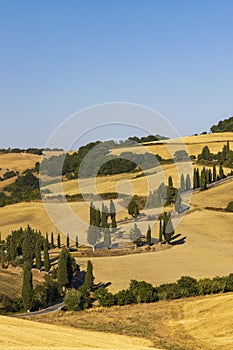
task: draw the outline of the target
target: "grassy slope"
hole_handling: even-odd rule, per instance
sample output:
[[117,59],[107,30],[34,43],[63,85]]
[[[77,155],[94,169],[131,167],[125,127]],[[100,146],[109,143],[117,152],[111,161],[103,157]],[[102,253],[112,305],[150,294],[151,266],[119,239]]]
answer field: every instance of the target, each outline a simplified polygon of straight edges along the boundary
[[173,156],[173,149],[176,150],[180,148],[185,150],[184,143],[185,143],[187,151],[190,155],[194,155],[196,156],[201,153],[203,146],[207,145],[212,153],[216,153],[221,150],[223,146],[228,140],[233,142],[233,132],[225,133],[212,134],[193,136],[184,137],[180,139],[172,139],[163,141],[162,145],[160,141],[153,142],[148,144],[145,142],[144,147],[118,148],[112,150],[112,154],[118,155],[122,153],[122,152],[133,151],[137,153],[142,153],[151,151],[153,153],[158,154],[164,158],[164,159],[171,158],[171,150]]
[[233,348],[233,336],[232,332],[233,322],[233,294],[225,294],[210,296],[193,298],[168,302],[164,301],[152,304],[142,304],[130,306],[95,309],[71,314],[58,315],[49,315],[41,317],[36,317],[36,319],[42,322],[52,323],[99,331],[105,330],[105,331],[134,336],[139,336],[151,340],[155,346],[172,350],[228,350]]
[[78,349],[108,349],[108,350],[119,349],[132,350],[130,349],[141,350],[149,350],[151,343],[150,341],[134,337],[121,336],[112,334],[108,334],[97,332],[85,331],[63,326],[50,325],[46,324],[41,324],[33,321],[16,319],[0,316],[0,346],[2,350],[6,350],[10,349],[17,350],[25,349],[44,350],[48,349],[53,350],[57,349],[61,350]]
[[[0,268],[0,294],[4,294],[15,299],[15,298],[20,296],[22,287],[22,279],[23,281],[22,275],[23,271],[19,267],[15,268],[11,267],[12,268],[4,269]],[[32,270],[33,272],[33,280],[35,284],[39,282],[44,282],[44,273],[42,272],[40,273],[36,270]]]

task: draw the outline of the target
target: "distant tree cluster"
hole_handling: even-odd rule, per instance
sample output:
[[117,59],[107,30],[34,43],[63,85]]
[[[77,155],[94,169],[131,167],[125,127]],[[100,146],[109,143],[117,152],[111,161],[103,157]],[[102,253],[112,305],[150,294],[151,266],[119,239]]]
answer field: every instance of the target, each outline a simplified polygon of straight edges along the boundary
[[230,143],[228,140],[227,143],[223,146],[222,151],[220,151],[216,154],[211,153],[208,146],[205,146],[202,150],[201,154],[198,155],[198,163],[209,165],[213,164],[213,162],[219,165],[220,165],[231,168],[233,167],[233,152],[230,148]]
[[217,125],[213,125],[210,130],[211,130],[212,133],[228,132],[232,132],[233,130],[233,116],[229,117],[229,118],[219,121]]
[[0,192],[0,207],[10,204],[12,204],[24,201],[26,201],[24,202],[36,200],[41,198],[39,186],[39,179],[33,174],[31,170],[27,170],[26,172],[18,177],[15,182],[9,185],[4,187],[4,191],[6,191],[10,193],[10,195],[6,195],[4,192]]
[[160,184],[158,188],[153,193],[151,192],[149,193],[147,201],[147,208],[153,208],[170,205],[171,203],[175,203],[178,194],[178,190],[173,185],[173,180],[171,176],[169,176],[168,180],[168,184],[167,186],[163,183]]
[[216,182],[216,181],[224,179],[226,176],[224,173],[224,171],[222,165],[220,165],[219,170],[217,175],[216,165],[214,162],[212,170],[210,169],[206,169],[204,166],[200,173],[198,168],[194,168],[193,181],[193,189],[201,188],[199,189],[204,190],[205,190],[208,188],[208,184],[210,184]]
[[[90,225],[88,229],[87,236],[87,240],[90,245],[92,245],[94,251],[97,242],[101,239],[103,233],[104,239],[104,246],[109,249],[111,248],[111,232],[115,232],[117,228],[115,203],[111,200],[109,209],[102,202],[102,210],[99,209],[94,206],[93,202],[91,202],[90,207]],[[109,222],[109,218],[110,220],[112,222]],[[111,227],[111,231],[110,233],[110,229]]]

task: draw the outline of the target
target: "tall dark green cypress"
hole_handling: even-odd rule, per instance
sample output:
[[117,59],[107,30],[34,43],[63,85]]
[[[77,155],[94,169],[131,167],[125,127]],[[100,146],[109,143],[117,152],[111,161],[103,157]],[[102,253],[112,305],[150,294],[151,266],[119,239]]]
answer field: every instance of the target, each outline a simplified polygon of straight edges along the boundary
[[197,187],[197,181],[196,168],[194,168],[193,179],[193,189],[196,189]]
[[110,228],[106,228],[105,230],[104,228],[104,246],[109,249],[111,248],[111,235],[109,229]]
[[185,192],[185,184],[184,175],[182,174],[180,178],[180,192]]
[[169,176],[168,179],[168,186],[169,188],[173,188],[173,181],[172,176]]
[[93,286],[94,281],[93,270],[93,266],[91,261],[89,259],[87,263],[87,268],[84,282],[84,286],[88,289],[92,288]]
[[48,243],[47,239],[44,239],[44,267],[46,272],[49,272],[50,268],[50,262],[48,250]]
[[196,174],[197,188],[200,188],[200,175],[198,167],[196,170]]
[[152,241],[151,230],[151,228],[149,224],[147,231],[147,237],[146,235],[147,243],[150,247]]
[[60,250],[61,246],[61,240],[60,233],[58,233],[57,236],[57,246]]
[[159,242],[162,242],[163,230],[162,218],[160,215],[159,222]]
[[225,177],[222,165],[220,165],[219,170],[219,176],[220,180],[225,178]]
[[216,182],[217,178],[216,165],[214,162],[213,167],[213,182]]
[[207,189],[207,180],[206,171],[205,167],[204,167],[201,172],[201,180],[200,187],[202,191]]
[[33,286],[31,269],[31,265],[27,262],[24,263],[23,274],[23,278],[22,297],[22,302],[23,306],[26,310],[30,310],[32,308],[33,304]]
[[69,250],[70,246],[70,241],[69,234],[68,232],[66,239],[66,246]]
[[33,239],[34,236],[31,228],[28,226],[23,235],[23,242],[22,247],[23,261],[26,262],[27,262],[32,266],[33,261],[35,257],[35,243]]
[[51,247],[54,248],[54,235],[52,231],[51,234]]
[[186,191],[190,191],[191,189],[191,181],[190,176],[188,173],[186,177],[185,189]]
[[78,237],[76,234],[75,245],[77,249],[79,245]]
[[68,252],[66,247],[63,247],[59,255],[58,264],[57,278],[58,286],[59,286],[61,290],[66,288],[69,286],[69,282],[67,264],[67,260]]
[[41,237],[39,236],[37,236],[36,245],[36,265],[37,269],[41,269],[42,265],[41,256]]

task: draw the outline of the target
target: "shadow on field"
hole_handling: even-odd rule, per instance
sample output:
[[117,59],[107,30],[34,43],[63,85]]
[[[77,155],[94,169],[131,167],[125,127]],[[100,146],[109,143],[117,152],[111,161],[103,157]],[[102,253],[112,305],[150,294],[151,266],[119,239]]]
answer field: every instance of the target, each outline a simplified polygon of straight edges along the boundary
[[171,245],[179,245],[184,244],[187,237],[185,236],[186,237],[181,237],[181,234],[177,234],[173,236],[170,242]]

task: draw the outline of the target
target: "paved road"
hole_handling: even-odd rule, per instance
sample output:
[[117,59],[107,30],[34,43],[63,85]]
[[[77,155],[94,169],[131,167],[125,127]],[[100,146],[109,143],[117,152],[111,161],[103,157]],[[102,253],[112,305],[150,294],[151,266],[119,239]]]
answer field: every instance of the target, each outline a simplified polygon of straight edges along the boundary
[[54,305],[49,307],[45,309],[40,310],[32,312],[25,313],[21,314],[13,315],[12,317],[16,318],[29,317],[41,315],[43,315],[57,311],[63,308],[65,305],[62,298],[62,301],[60,301]]

